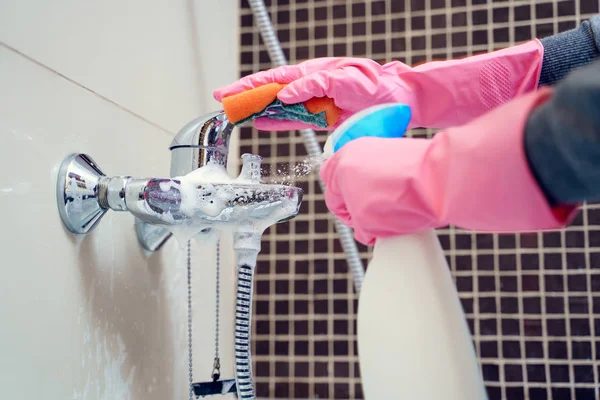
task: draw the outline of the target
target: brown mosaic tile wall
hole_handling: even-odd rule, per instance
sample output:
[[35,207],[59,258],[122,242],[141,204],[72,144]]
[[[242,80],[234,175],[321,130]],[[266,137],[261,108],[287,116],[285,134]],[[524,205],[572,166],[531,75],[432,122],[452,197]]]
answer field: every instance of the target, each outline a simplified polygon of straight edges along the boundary
[[[564,231],[524,235],[478,235],[450,228],[439,231],[470,325],[490,399],[595,399],[600,381],[600,343],[595,336],[600,330],[600,255],[600,207],[588,205],[572,227]],[[312,175],[295,181],[307,192],[301,215],[290,223],[273,227],[264,235],[257,276],[254,332],[254,355],[258,397],[353,399],[362,398],[356,346],[356,316],[357,302],[342,250],[328,216],[322,194]],[[599,12],[599,0],[562,1],[420,0],[369,1],[331,0],[268,0],[267,5],[286,54],[291,63],[322,56],[365,56],[380,61],[400,60],[411,65],[434,59],[445,59],[498,49],[535,37],[539,38],[575,27],[580,21]],[[266,169],[273,174],[290,163],[300,162],[306,155],[300,136],[293,132],[269,134],[246,128],[241,130],[241,151],[263,155]],[[241,75],[269,68],[270,63],[246,0],[241,0]],[[369,249],[360,246],[365,265],[369,257]],[[431,135],[428,131],[413,131],[412,135]]]

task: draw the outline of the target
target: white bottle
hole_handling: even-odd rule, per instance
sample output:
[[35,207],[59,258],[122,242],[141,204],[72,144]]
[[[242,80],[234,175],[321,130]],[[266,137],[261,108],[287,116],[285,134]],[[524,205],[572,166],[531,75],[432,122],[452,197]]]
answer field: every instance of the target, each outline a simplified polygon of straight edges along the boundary
[[[373,250],[373,257],[367,269],[359,300],[358,313],[358,348],[363,391],[366,400],[486,400],[487,396],[465,316],[443,252],[434,229],[418,233],[377,240]],[[364,110],[343,123],[327,140],[324,150],[325,159],[349,141],[364,136],[395,138],[403,136],[410,119],[410,107],[400,104],[386,104]]]
[[372,260],[368,266],[360,295],[358,309],[358,349],[362,382],[365,399],[482,400],[487,398],[470,334],[459,298],[440,244],[434,230],[419,233],[377,240],[374,247]]

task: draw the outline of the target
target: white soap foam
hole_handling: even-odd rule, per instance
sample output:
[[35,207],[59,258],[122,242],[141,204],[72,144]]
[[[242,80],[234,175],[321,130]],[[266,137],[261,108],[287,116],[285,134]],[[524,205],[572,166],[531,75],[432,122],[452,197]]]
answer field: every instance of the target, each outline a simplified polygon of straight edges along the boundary
[[[172,188],[178,189],[181,195],[180,211],[188,217],[192,218],[198,213],[211,217],[218,217],[226,207],[225,199],[229,196],[227,191],[234,189],[226,187],[215,188],[214,184],[225,184],[234,182],[223,166],[216,164],[209,164],[191,172],[184,176],[179,176],[170,181],[160,183],[160,189],[166,192]],[[165,226],[176,238],[181,248],[184,248],[189,240],[211,225],[195,223],[196,224],[183,223]],[[168,211],[162,214],[162,219],[168,222],[174,222],[173,218]]]
[[[228,207],[227,202],[236,197],[240,203],[244,203],[246,194],[243,189],[238,188],[236,193],[234,186],[227,185],[237,183],[248,184],[247,177],[232,178],[223,166],[216,164],[209,164],[188,174],[160,184],[161,191],[168,191],[172,188],[179,189],[181,196],[180,211],[190,219],[180,224],[171,224],[175,221],[170,213],[163,213],[161,217],[165,222],[171,222],[167,227],[173,234],[179,243],[181,248],[185,247],[188,241],[203,230],[212,226],[208,223],[203,224],[193,220],[197,214],[203,215],[201,219],[219,221],[233,221],[226,224],[220,224],[218,229],[234,232],[248,231],[253,238],[247,243],[240,242],[238,247],[246,249],[255,249],[257,253],[260,248],[260,239],[264,230],[283,218],[295,212],[296,201],[282,196],[279,202],[260,205]],[[245,220],[247,224],[251,224],[251,228],[243,228],[234,222],[238,217],[240,221]],[[260,188],[254,190],[260,195]]]
[[180,191],[182,196],[180,208],[185,215],[192,217],[198,210],[207,216],[215,217],[219,215],[226,207],[225,199],[229,197],[227,193],[223,193],[224,187],[217,191],[213,184],[228,184],[234,181],[227,172],[224,166],[217,164],[209,164],[205,166],[197,169],[182,177],[174,178],[181,182]]
[[164,182],[160,182],[159,186],[160,188],[163,192],[167,192],[172,188],[179,189],[179,185],[176,182],[172,181],[162,181]]

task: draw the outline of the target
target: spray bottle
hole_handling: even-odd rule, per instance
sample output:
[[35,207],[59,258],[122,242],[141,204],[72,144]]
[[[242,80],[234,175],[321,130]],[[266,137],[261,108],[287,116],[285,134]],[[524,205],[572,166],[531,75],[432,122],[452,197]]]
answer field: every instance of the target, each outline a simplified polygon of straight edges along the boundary
[[[434,230],[428,230],[413,234],[377,239],[374,246],[372,259],[368,266],[359,300],[357,337],[361,376],[365,399],[456,400],[482,400],[487,398],[466,319],[443,252]],[[366,136],[374,136],[400,139],[404,134],[411,117],[410,107],[403,104],[385,104],[369,108],[353,116],[337,128],[328,139],[324,148],[325,159],[330,156],[351,140]]]

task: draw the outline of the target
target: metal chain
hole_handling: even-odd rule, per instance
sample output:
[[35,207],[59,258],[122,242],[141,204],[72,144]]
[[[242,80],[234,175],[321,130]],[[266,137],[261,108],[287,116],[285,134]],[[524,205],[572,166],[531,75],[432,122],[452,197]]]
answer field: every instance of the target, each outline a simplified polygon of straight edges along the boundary
[[215,381],[220,378],[220,356],[219,349],[220,327],[220,239],[218,239],[216,246],[216,280],[215,323],[215,356],[213,365],[212,378]]
[[[191,241],[188,241],[187,250],[187,283],[188,305],[188,350],[189,372],[189,400],[195,400],[193,385],[193,345],[192,332],[193,328],[192,319],[192,306],[191,273]],[[220,377],[220,354],[219,350],[220,326],[220,240],[218,240],[216,246],[216,295],[215,318],[215,356],[213,366],[213,370],[211,374],[213,381],[217,381]]]
[[191,241],[188,241],[187,250],[187,279],[188,301],[188,350],[189,372],[189,400],[194,400],[193,378],[192,347],[192,300],[191,285]]

